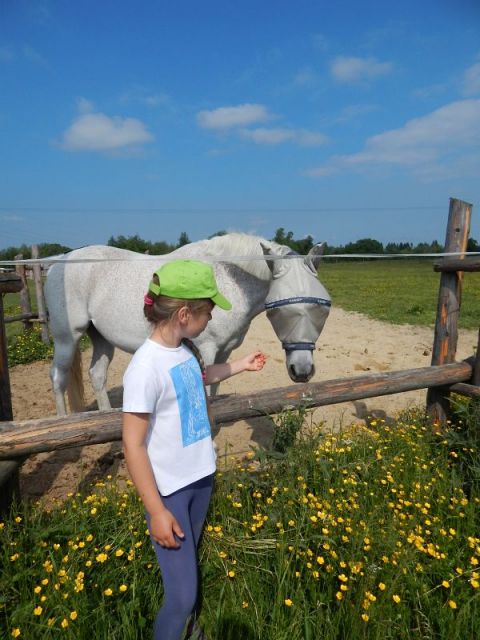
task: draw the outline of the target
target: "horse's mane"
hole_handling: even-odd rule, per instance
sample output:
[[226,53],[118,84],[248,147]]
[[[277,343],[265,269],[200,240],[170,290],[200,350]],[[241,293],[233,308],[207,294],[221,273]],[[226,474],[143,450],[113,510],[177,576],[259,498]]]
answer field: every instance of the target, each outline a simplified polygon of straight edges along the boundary
[[[284,255],[290,251],[289,247],[277,243],[258,236],[241,233],[230,233],[227,234],[196,242],[189,246],[195,246],[196,253],[199,255],[206,255],[231,257],[233,263],[235,257],[246,257],[250,256],[255,257],[263,256],[262,244],[270,248],[274,254]],[[248,263],[248,272],[254,276],[265,278],[268,272],[268,268],[264,260],[252,260],[251,262],[237,261],[240,267],[246,268]]]

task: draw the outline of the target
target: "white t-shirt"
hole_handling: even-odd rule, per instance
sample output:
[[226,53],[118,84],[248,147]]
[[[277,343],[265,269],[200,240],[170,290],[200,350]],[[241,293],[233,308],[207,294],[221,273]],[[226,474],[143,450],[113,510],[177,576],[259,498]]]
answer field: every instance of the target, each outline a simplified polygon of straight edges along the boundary
[[147,451],[160,494],[166,496],[194,482],[215,472],[216,464],[203,382],[199,365],[191,351],[183,344],[177,348],[167,348],[148,338],[145,343],[137,350],[130,362],[124,375],[123,412],[150,414],[149,428],[146,439]]

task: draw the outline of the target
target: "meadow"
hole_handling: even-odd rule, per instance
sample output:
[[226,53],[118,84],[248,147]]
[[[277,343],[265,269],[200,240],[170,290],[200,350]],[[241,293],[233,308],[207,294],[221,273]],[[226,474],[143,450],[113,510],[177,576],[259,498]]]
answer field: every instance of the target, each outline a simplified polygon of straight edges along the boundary
[[[434,259],[419,259],[407,258],[399,260],[338,261],[334,259],[325,259],[319,270],[319,278],[332,296],[332,304],[349,311],[356,311],[375,319],[398,324],[409,324],[431,326],[435,325],[440,274],[433,271]],[[478,329],[480,313],[480,277],[474,273],[464,273],[463,280],[462,303],[459,326],[465,329]]]
[[[392,425],[373,420],[368,428],[354,425],[338,434],[308,423],[308,414],[285,414],[274,427],[293,435],[292,424],[305,425],[294,446],[288,446],[289,437],[280,437],[283,452],[258,450],[219,474],[200,553],[204,600],[201,621],[209,637],[220,640],[339,640],[419,638],[461,640],[477,638],[480,615],[480,568],[478,448],[466,436],[461,425],[434,436],[420,413],[410,412]],[[84,494],[72,494],[66,502],[46,509],[36,505],[19,505],[1,525],[0,624],[4,637],[88,639],[94,630],[96,640],[150,639],[153,615],[161,599],[161,583],[146,529],[143,510],[129,482],[107,477]]]
[[[200,552],[203,592],[202,624],[211,640],[395,640],[400,639],[475,640],[480,623],[480,468],[478,457],[480,410],[477,404],[457,401],[456,413],[445,432],[434,434],[421,410],[405,413],[393,422],[370,420],[367,427],[355,423],[334,434],[326,424],[313,424],[308,411],[286,412],[274,420],[272,449],[255,451],[219,472]],[[162,597],[161,581],[147,533],[142,507],[128,479],[107,477],[83,493],[71,494],[66,502],[51,505],[19,503],[0,525],[0,636],[39,640],[54,638],[113,640],[145,640],[151,637],[152,619]],[[433,325],[435,318],[439,276],[433,272],[431,262],[326,262],[319,274],[337,306],[391,322]],[[478,328],[479,280],[466,273],[461,320],[464,328]]]

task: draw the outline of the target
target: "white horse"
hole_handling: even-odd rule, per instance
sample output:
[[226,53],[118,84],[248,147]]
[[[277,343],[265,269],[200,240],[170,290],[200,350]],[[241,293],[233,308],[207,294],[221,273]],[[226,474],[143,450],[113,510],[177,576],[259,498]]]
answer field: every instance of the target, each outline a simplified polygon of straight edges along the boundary
[[[143,298],[154,271],[165,261],[180,258],[204,259],[213,263],[219,288],[232,303],[233,309],[227,312],[215,307],[206,330],[196,341],[207,364],[226,361],[232,350],[241,344],[254,317],[265,310],[286,352],[286,365],[291,379],[296,382],[307,382],[314,373],[313,351],[330,309],[330,297],[316,275],[324,246],[316,245],[305,258],[294,254],[290,248],[255,236],[240,234],[228,234],[186,245],[166,255],[150,256],[107,246],[89,246],[70,252],[63,260],[52,265],[49,271],[45,288],[51,331],[55,345],[53,361],[50,372],[58,414],[66,415],[65,390],[75,391],[75,381],[81,380],[78,342],[86,332],[92,340],[93,354],[89,371],[99,410],[111,409],[106,389],[107,370],[116,347],[132,354],[143,342],[151,330],[143,315]],[[72,410],[79,411],[83,408],[72,392],[69,396]]]

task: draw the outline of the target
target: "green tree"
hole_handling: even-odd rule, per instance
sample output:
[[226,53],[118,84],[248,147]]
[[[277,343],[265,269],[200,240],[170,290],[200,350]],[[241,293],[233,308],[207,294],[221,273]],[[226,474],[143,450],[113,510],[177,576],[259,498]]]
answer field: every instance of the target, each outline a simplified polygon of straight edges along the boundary
[[69,247],[56,243],[42,243],[38,245],[39,255],[41,257],[49,257],[66,253],[70,252],[72,249]]
[[383,254],[384,252],[383,244],[375,239],[368,238],[364,238],[354,242],[346,244],[343,252],[351,254],[357,253],[360,254]]
[[469,238],[467,244],[467,251],[472,252],[480,252],[480,244],[473,238]]
[[191,242],[186,232],[184,231],[182,231],[179,237],[179,239],[177,245],[178,248],[188,244]]
[[227,231],[225,230],[220,230],[209,236],[208,235],[208,239],[211,239],[218,236],[222,236],[227,235]]
[[395,242],[389,242],[385,247],[385,253],[390,254],[407,254],[412,252],[413,247],[412,243],[404,242],[397,243]]
[[31,248],[24,244],[20,245],[22,246],[17,247],[11,246],[5,249],[0,251],[0,260],[14,260],[15,256],[21,254],[24,259],[31,259]]

